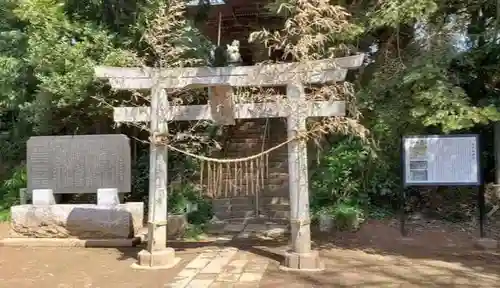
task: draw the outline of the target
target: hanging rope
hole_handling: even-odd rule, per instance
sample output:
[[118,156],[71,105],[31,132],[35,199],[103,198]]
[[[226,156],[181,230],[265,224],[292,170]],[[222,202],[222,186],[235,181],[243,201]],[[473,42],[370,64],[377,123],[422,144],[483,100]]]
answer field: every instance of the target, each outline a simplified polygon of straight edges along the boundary
[[222,159],[209,157],[192,153],[175,147],[168,144],[167,143],[166,147],[171,150],[199,160],[204,161],[219,163],[228,163],[245,162],[249,161],[254,160],[272,152],[272,151],[276,150],[301,137],[297,136],[292,138],[291,138],[286,141],[266,150],[254,155],[239,158],[227,159]]
[[238,195],[237,188],[244,186],[247,195],[254,195],[258,200],[258,194],[264,187],[264,180],[267,176],[265,172],[269,173],[268,164],[269,159],[268,155],[272,152],[282,147],[295,140],[302,139],[307,140],[311,134],[316,133],[318,129],[314,129],[309,131],[299,131],[295,137],[292,137],[283,142],[257,154],[245,157],[229,159],[222,159],[209,157],[195,154],[168,144],[168,136],[164,135],[151,137],[152,142],[155,138],[157,145],[164,145],[169,149],[193,158],[200,161],[200,183],[207,194],[213,197],[222,196],[226,198],[230,196],[234,196]]

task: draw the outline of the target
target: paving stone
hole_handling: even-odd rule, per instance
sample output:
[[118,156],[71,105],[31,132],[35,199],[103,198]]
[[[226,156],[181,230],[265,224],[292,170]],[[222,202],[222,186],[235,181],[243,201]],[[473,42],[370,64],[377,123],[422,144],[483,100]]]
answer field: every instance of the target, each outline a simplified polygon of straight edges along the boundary
[[175,277],[173,282],[166,285],[166,287],[171,288],[185,288],[197,274],[199,270],[193,269],[184,269]]
[[233,283],[225,282],[215,282],[209,287],[212,288],[233,288],[234,286],[234,284]]
[[230,199],[228,198],[224,198],[226,199],[213,199],[212,202],[213,206],[226,206],[230,205]]
[[181,277],[193,277],[200,271],[197,269],[184,269],[176,276]]
[[242,282],[258,282],[262,279],[263,275],[262,273],[243,273],[240,278],[239,280],[240,284]]
[[243,268],[248,262],[248,260],[240,259],[238,260],[234,260],[229,263],[226,267],[226,272],[232,273],[235,274],[239,274],[243,272]]
[[188,269],[202,269],[213,259],[218,255],[218,250],[208,250],[209,249],[206,250],[200,254],[189,263],[187,264],[185,268]]
[[218,251],[218,254],[229,253],[235,251],[239,251],[239,249],[234,247],[229,247],[225,248],[221,250]]
[[207,266],[211,259],[197,258],[194,259],[194,260],[189,263],[188,264],[186,267],[188,269],[202,269]]
[[199,273],[198,273],[194,279],[195,280],[211,280],[215,281],[216,277],[217,279],[218,274]]
[[259,285],[253,282],[238,282],[233,284],[232,288],[255,288],[259,287]]
[[242,232],[238,234],[236,238],[241,239],[246,239],[250,238],[251,234],[252,233],[246,232]]
[[258,232],[267,230],[267,225],[263,224],[247,224],[247,225],[244,230],[246,232]]
[[229,198],[230,202],[230,204],[235,205],[253,206],[254,202],[254,198],[252,197],[231,197],[233,198]]
[[223,272],[221,273],[220,273],[216,279],[216,281],[223,282],[229,282],[233,283],[238,281],[241,275],[237,273]]
[[200,272],[200,273],[205,274],[217,274],[222,272],[224,267],[228,264],[231,259],[238,251],[237,249],[229,249],[221,251],[210,263],[208,263]]
[[288,230],[288,227],[285,225],[269,225],[264,234],[269,237],[277,237],[282,236],[286,234]]
[[268,262],[258,261],[252,261],[248,263],[244,269],[245,272],[248,273],[252,274],[255,273],[264,273],[267,269],[269,263]]
[[222,249],[206,250],[195,258],[181,271],[178,274],[171,283],[169,283],[164,287],[173,288],[236,288],[259,287],[259,284],[267,268],[269,261],[254,257],[256,256],[246,251],[241,251],[233,247],[229,247]]
[[193,279],[186,288],[209,288],[210,286],[214,281],[214,279]]
[[216,256],[220,250],[221,249],[207,249],[203,251],[200,255],[203,257],[208,258]]
[[232,232],[239,232],[241,231],[245,228],[245,224],[227,224],[224,228],[225,231]]

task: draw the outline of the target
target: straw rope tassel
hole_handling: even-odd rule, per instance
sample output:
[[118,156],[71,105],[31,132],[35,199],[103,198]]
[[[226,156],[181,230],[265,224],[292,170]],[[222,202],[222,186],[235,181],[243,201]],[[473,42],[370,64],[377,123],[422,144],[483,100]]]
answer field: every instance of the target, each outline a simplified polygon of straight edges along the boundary
[[256,170],[257,170],[255,179],[256,183],[255,196],[255,214],[256,216],[260,213],[258,213],[259,209],[259,203],[260,177],[260,161],[258,157],[256,160],[255,158],[256,164]]
[[261,159],[261,163],[263,163],[263,165],[261,165],[261,184],[262,190],[265,190],[265,170],[268,164],[265,156],[262,156]]
[[251,194],[249,195],[255,195],[255,177],[253,177],[254,173],[254,162],[252,159],[250,162],[250,176],[251,176],[250,180],[251,190]]
[[245,171],[244,175],[245,179],[246,187],[245,195],[248,196],[248,190],[250,185],[249,184],[248,171],[249,173],[249,164],[247,160],[245,163]]
[[203,196],[203,191],[205,190],[204,183],[204,167],[205,161],[201,160],[200,163],[200,195],[199,195],[200,197]]
[[227,198],[229,193],[230,185],[229,185],[231,177],[230,178],[231,174],[230,163],[226,163],[226,167],[225,172],[226,172],[225,176],[226,181],[225,182],[225,197]]
[[238,163],[240,162],[235,162],[234,168],[235,182],[233,186],[233,196],[236,196],[237,191],[238,187],[238,177],[239,179],[238,170]]
[[223,170],[224,166],[221,162],[221,164],[219,164],[219,175],[218,173],[219,181],[219,186],[218,188],[220,192],[219,191],[219,195],[222,195],[223,193],[224,184],[223,183]]

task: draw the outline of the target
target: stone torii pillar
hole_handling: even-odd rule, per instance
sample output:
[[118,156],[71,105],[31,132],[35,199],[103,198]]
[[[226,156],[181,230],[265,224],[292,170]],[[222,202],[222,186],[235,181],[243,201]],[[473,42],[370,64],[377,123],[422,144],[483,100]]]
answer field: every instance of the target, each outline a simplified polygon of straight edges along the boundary
[[167,213],[168,209],[167,204],[167,185],[168,167],[167,163],[168,157],[168,150],[164,142],[159,141],[161,136],[168,134],[168,123],[166,118],[158,116],[164,114],[168,109],[168,100],[166,91],[159,85],[155,85],[151,90],[151,111],[150,132],[151,136],[150,143],[149,191],[148,214],[148,238],[147,249],[143,250],[138,253],[138,267],[170,268],[176,265],[180,260],[180,258],[176,258],[174,249],[166,246],[167,242]]
[[292,243],[292,250],[286,252],[284,267],[295,269],[322,270],[323,266],[317,251],[311,252],[310,218],[309,211],[308,163],[307,154],[307,139],[300,138],[300,134],[306,132],[306,120],[308,116],[304,88],[300,82],[287,85],[287,96],[290,100],[292,113],[287,117],[287,135],[289,139],[295,137],[299,136],[297,139],[288,143],[288,155],[290,202],[290,219]]
[[[289,138],[305,131],[307,117],[345,116],[345,103],[341,101],[306,101],[303,83],[321,83],[344,80],[348,69],[357,68],[363,64],[364,54],[342,58],[313,61],[306,63],[292,63],[257,66],[185,68],[168,69],[101,67],[96,68],[96,75],[100,78],[109,79],[111,86],[116,89],[153,89],[151,107],[114,107],[114,122],[151,122],[151,131],[158,131],[157,123],[165,123],[166,128],[166,121],[207,120],[225,120],[220,114],[231,113],[229,119],[246,119],[282,117],[287,118],[287,134]],[[285,254],[284,268],[310,271],[319,270],[323,267],[317,252],[311,250],[307,156],[307,140],[299,138],[288,143],[288,154],[292,241],[292,249]],[[222,112],[214,111],[215,103],[227,103],[227,99],[212,99],[208,105],[168,106],[164,89],[175,89],[193,86],[225,86],[223,94],[228,95],[227,88],[241,86],[277,86],[287,85],[287,103],[274,102],[239,104],[230,103],[233,108]],[[156,163],[150,166],[150,175],[156,175],[155,189],[150,190],[150,207],[155,215],[149,221],[159,223],[166,222],[167,208],[166,180],[166,148],[162,146],[151,147],[151,160]],[[141,265],[160,265],[174,262],[173,250],[166,247],[166,231],[150,225],[149,230],[152,240],[147,251],[139,253],[139,261]],[[164,95],[160,103],[166,103],[158,111],[155,95]],[[168,260],[149,261],[154,255]],[[154,209],[165,210],[160,212]],[[165,156],[161,158],[158,153]]]

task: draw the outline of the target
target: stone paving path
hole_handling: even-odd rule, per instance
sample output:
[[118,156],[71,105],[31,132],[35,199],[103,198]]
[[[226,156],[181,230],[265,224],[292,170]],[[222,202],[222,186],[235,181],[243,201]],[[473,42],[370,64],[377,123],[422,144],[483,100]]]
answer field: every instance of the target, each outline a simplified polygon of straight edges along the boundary
[[236,248],[231,247],[229,248],[206,250],[186,265],[182,271],[178,273],[174,280],[165,286],[171,288],[229,288],[258,287],[259,283],[267,269],[268,263],[267,259],[258,258],[254,255],[241,251]]
[[212,224],[209,230],[212,234],[219,235],[232,235],[236,239],[243,239],[254,238],[267,239],[267,240],[284,236],[288,230],[288,224],[279,223],[272,221],[267,221],[264,219],[243,219],[240,221],[234,221],[230,222],[220,221]]

